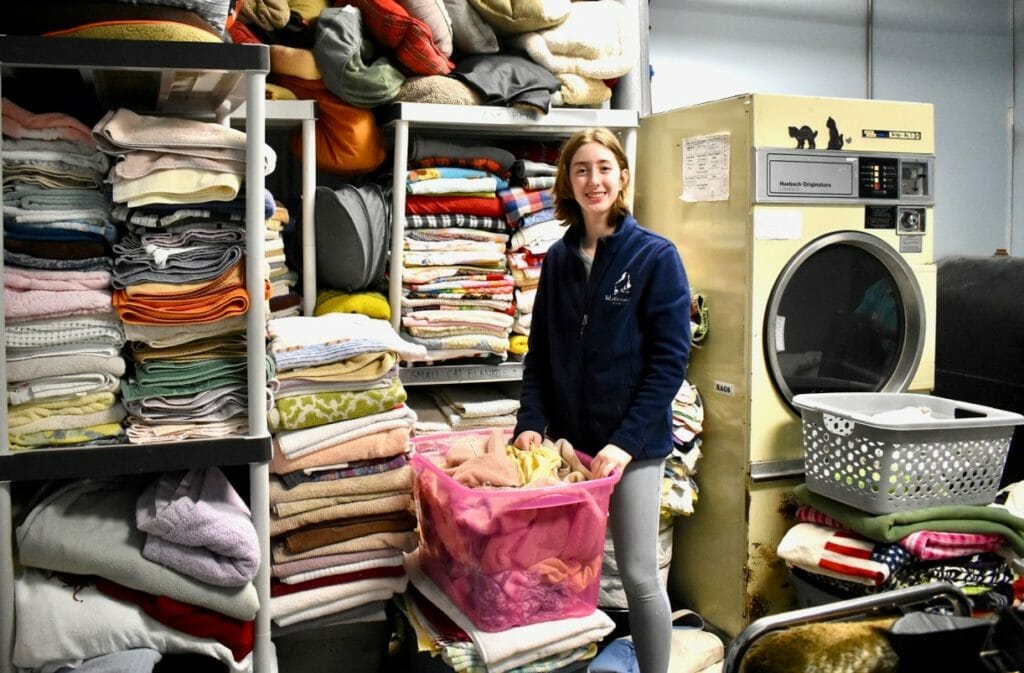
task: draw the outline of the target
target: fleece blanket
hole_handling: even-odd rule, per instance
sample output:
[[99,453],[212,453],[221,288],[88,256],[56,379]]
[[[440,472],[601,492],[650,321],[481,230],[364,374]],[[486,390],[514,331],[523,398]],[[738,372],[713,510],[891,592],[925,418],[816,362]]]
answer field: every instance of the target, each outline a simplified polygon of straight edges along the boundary
[[213,639],[200,638],[167,626],[148,616],[139,606],[106,596],[94,585],[79,587],[69,586],[59,578],[35,569],[25,569],[15,580],[15,612],[18,625],[12,659],[15,666],[36,670],[55,670],[65,664],[74,665],[81,660],[134,648],[147,648],[168,654],[194,653],[220,661],[231,671],[247,671],[252,663],[250,656],[236,663],[229,647]]
[[142,552],[143,557],[174,569],[196,579],[220,586],[241,586],[253,580],[259,567],[260,559],[259,540],[247,506],[219,468],[192,469],[184,473],[164,473],[144,489],[137,502],[136,523],[147,535]]
[[616,0],[595,0],[587,2],[572,2],[566,20],[554,27],[509,37],[510,46],[528,54],[530,58],[553,73],[569,73],[600,80],[620,77],[630,72],[636,64],[639,53],[639,34],[635,17],[628,12],[626,6]]
[[792,490],[798,502],[809,506],[830,517],[845,527],[871,539],[886,542],[895,542],[915,532],[924,531],[957,532],[1001,535],[1016,555],[1024,557],[1024,518],[1016,516],[1006,509],[989,505],[956,505],[928,507],[895,513],[874,515],[814,493],[801,484]]
[[84,575],[98,575],[131,588],[201,606],[237,619],[253,620],[258,607],[258,597],[255,588],[251,583],[238,587],[217,587],[193,578],[142,557],[146,534],[135,526],[136,501],[147,482],[138,480],[84,479],[65,484],[37,502],[16,530],[20,560],[25,566]]

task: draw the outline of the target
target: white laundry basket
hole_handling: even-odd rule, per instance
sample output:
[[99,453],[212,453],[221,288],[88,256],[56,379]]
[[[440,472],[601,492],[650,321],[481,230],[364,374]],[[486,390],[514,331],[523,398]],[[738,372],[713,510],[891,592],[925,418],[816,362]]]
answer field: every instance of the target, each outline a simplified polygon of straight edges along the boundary
[[1024,424],[1024,416],[990,407],[921,394],[901,393],[825,393],[795,395],[793,402],[801,411],[805,457],[804,462],[806,486],[810,491],[877,515],[940,505],[977,505],[990,503],[998,489],[1014,425]]

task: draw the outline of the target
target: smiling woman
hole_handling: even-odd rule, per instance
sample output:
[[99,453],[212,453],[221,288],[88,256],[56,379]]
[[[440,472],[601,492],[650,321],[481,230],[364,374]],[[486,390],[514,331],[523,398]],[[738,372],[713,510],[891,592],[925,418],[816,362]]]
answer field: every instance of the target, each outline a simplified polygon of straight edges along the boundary
[[547,438],[568,440],[574,447],[594,457],[590,468],[596,476],[623,475],[611,497],[609,520],[640,669],[647,673],[665,673],[670,659],[671,621],[668,597],[658,575],[659,486],[665,459],[672,447],[671,402],[684,380],[690,347],[690,295],[686,274],[673,243],[641,227],[629,211],[626,200],[631,170],[619,139],[606,128],[589,128],[576,133],[563,144],[554,187],[556,216],[568,224],[567,232],[546,254],[533,307],[533,316],[514,445],[525,450]]

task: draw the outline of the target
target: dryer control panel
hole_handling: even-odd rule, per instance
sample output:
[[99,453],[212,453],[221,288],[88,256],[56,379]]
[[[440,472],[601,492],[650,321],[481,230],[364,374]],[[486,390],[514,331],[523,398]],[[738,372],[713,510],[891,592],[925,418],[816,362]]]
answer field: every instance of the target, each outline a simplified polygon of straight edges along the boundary
[[845,204],[884,205],[888,206],[903,205],[929,206],[934,204],[933,182],[934,155],[854,153],[839,151],[757,149],[754,153],[754,190],[753,199],[755,203]]

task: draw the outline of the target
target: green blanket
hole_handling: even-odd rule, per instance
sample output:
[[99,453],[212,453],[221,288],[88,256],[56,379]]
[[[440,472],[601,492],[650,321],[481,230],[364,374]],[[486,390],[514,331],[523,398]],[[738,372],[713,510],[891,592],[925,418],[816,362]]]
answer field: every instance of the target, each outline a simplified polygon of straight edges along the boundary
[[809,491],[803,483],[794,488],[794,494],[797,500],[829,516],[854,531],[874,540],[890,543],[895,542],[914,532],[927,531],[997,534],[1002,535],[1016,554],[1024,556],[1024,518],[1017,517],[1004,508],[984,505],[956,505],[929,507],[882,515],[871,514]]

